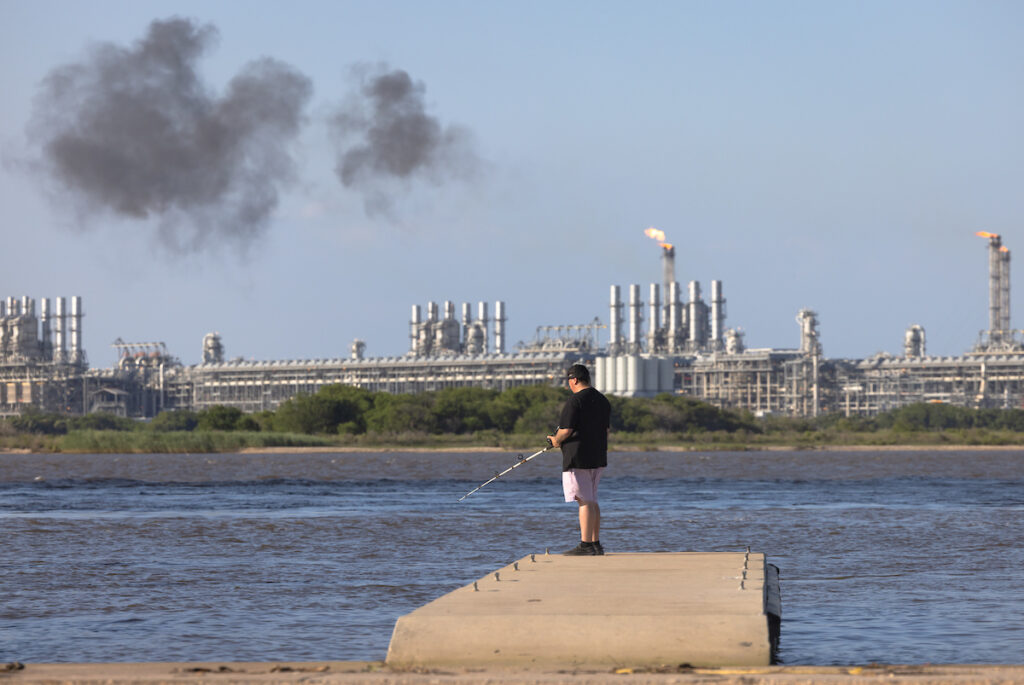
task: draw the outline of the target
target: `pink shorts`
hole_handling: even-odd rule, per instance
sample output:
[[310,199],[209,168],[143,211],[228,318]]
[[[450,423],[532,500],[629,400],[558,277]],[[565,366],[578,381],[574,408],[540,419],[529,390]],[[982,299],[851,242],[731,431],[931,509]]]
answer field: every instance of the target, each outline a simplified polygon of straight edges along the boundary
[[562,472],[564,496],[566,502],[576,501],[577,496],[583,503],[596,503],[598,499],[597,495],[598,485],[605,467],[590,469],[572,469]]

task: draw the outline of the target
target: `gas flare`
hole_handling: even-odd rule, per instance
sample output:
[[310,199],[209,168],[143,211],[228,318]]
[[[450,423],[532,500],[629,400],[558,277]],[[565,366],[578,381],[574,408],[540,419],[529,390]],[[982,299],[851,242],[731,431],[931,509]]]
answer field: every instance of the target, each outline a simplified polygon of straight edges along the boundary
[[672,244],[665,242],[665,234],[662,230],[650,227],[644,230],[646,236],[655,240],[658,241],[660,246],[665,249],[672,249]]
[[1000,236],[999,234],[982,231],[979,231],[975,233],[977,236],[985,238],[999,238]]

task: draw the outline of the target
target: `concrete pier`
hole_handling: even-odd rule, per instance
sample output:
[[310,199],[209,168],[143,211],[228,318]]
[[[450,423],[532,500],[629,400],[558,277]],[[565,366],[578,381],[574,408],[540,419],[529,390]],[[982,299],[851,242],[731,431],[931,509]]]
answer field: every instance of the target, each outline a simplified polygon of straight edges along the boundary
[[386,659],[389,667],[448,668],[466,667],[607,669],[687,664],[694,667],[771,665],[781,612],[777,570],[759,553],[659,553],[651,554],[611,554],[596,557],[532,554],[439,598],[397,620]]

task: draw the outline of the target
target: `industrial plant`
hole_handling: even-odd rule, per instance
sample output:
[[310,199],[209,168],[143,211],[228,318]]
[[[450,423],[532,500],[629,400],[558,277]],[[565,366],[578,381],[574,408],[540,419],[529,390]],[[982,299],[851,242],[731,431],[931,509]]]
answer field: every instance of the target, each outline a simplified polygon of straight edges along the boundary
[[[159,342],[128,343],[118,339],[119,362],[112,368],[89,369],[82,341],[82,297],[63,298],[41,299],[37,317],[35,300],[28,297],[0,299],[0,415],[16,415],[28,407],[68,414],[103,412],[143,419],[171,409],[200,410],[221,404],[248,412],[271,410],[300,393],[313,394],[326,385],[341,384],[387,393],[416,393],[471,386],[502,390],[522,385],[561,384],[566,367],[579,361],[594,368],[594,385],[605,393],[627,397],[649,397],[664,393],[689,396],[723,408],[749,411],[758,416],[812,417],[827,413],[864,417],[922,401],[969,407],[1024,407],[1024,347],[1010,325],[1010,253],[997,233],[977,233],[989,242],[989,327],[969,352],[957,357],[927,356],[925,330],[917,324],[907,328],[902,357],[883,353],[866,359],[828,359],[823,356],[817,313],[806,308],[795,312],[800,344],[794,349],[747,348],[741,329],[727,328],[723,282],[713,279],[706,302],[699,281],[690,281],[683,290],[675,275],[675,248],[657,228],[645,232],[660,244],[661,282],[628,285],[625,301],[620,285],[610,285],[608,322],[538,326],[535,339],[508,351],[506,302],[495,302],[491,318],[487,302],[462,303],[458,318],[453,301],[411,306],[408,352],[398,357],[366,357],[364,341],[354,340],[347,356],[335,358],[255,361],[227,360],[221,335],[211,332],[202,339],[202,363],[185,366]],[[607,345],[599,344],[600,331],[608,330]]]

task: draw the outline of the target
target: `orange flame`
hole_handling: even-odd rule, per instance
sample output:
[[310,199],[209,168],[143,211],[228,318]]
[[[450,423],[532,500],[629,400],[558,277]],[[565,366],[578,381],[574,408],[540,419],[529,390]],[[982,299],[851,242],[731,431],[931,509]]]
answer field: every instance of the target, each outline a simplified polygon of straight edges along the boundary
[[673,245],[665,242],[665,234],[662,230],[650,227],[644,230],[646,236],[655,240],[658,241],[660,246],[665,249],[672,249]]
[[977,236],[987,238],[999,238],[1000,236],[999,234],[982,231],[979,231],[975,233]]
[[648,227],[644,232],[647,237],[651,238],[660,242],[665,242],[665,235],[664,231],[657,229],[653,227]]
[[1008,253],[1009,252],[1009,248],[1005,246],[1001,246],[999,251]]

